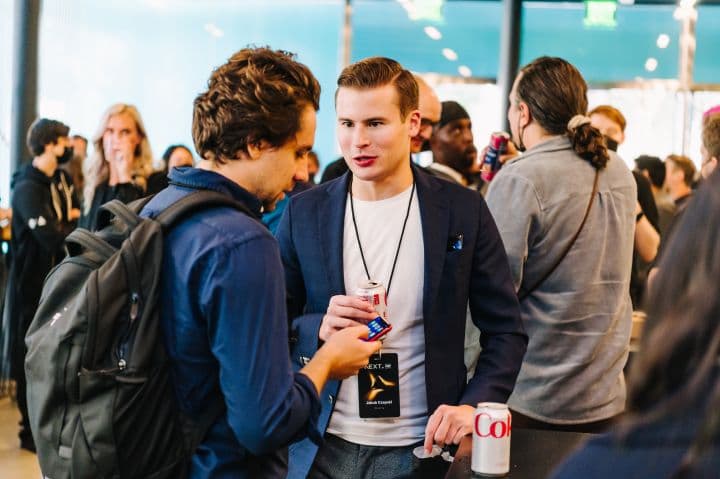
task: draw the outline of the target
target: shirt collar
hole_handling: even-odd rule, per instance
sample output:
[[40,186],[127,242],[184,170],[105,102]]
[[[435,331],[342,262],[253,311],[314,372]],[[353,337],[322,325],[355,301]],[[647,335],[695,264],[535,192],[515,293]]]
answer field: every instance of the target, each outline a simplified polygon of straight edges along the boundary
[[190,167],[175,167],[169,173],[170,183],[177,186],[209,190],[228,195],[247,206],[258,219],[262,216],[263,208],[262,202],[254,195],[239,185],[228,178],[216,172]]
[[466,185],[466,181],[462,174],[456,170],[446,165],[436,162],[432,162],[428,167],[439,172],[444,173],[451,177],[458,183],[462,185]]
[[517,162],[537,154],[555,151],[565,150],[572,147],[570,140],[566,135],[557,135],[530,148],[508,162],[508,164]]

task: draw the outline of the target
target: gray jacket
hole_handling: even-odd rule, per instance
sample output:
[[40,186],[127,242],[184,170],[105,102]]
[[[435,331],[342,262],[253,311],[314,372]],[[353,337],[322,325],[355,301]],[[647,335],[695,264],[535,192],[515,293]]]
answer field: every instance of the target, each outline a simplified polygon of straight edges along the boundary
[[[622,160],[611,151],[611,159],[600,173],[598,192],[582,232],[568,254],[549,278],[521,303],[522,318],[530,340],[515,389],[509,401],[510,407],[532,418],[559,424],[585,423],[605,419],[620,413],[624,409],[625,391],[623,368],[627,360],[632,311],[629,290],[635,220],[636,187],[632,174]],[[559,136],[540,144],[505,165],[490,185],[487,201],[505,245],[517,289],[530,289],[554,265],[579,227],[592,192],[595,168],[575,154],[567,137]]]

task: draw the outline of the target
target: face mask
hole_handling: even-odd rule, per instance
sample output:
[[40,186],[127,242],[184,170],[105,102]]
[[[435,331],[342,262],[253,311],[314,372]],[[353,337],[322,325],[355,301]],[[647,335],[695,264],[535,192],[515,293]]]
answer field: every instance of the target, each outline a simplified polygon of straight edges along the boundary
[[523,136],[524,130],[525,129],[520,126],[520,119],[518,118],[517,126],[518,136],[518,144],[516,144],[517,151],[524,152],[527,151],[522,138]]
[[63,154],[59,157],[57,159],[58,164],[64,164],[70,161],[73,157],[73,153],[74,151],[73,147],[65,147]]

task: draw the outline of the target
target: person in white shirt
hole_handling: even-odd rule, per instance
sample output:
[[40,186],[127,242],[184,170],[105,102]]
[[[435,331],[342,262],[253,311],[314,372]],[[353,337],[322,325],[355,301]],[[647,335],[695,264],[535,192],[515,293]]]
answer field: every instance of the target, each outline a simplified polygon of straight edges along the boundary
[[[337,135],[349,173],[292,198],[276,231],[285,269],[291,332],[291,357],[297,369],[312,356],[320,344],[345,327],[367,323],[377,317],[371,305],[353,295],[361,283],[371,280],[383,283],[387,293],[387,319],[393,328],[385,338],[382,350],[356,378],[328,383],[321,396],[322,408],[317,427],[324,440],[321,446],[307,439],[290,447],[289,478],[381,478],[418,477],[420,464],[411,451],[419,446],[457,444],[471,429],[476,404],[481,401],[505,402],[512,390],[527,344],[508,264],[500,238],[483,198],[475,191],[433,177],[410,163],[411,140],[419,132],[418,87],[413,75],[396,62],[386,58],[369,58],[345,68],[339,77],[336,97]],[[464,361],[465,320],[468,303],[476,326],[482,331],[482,349],[474,375],[468,383]]]

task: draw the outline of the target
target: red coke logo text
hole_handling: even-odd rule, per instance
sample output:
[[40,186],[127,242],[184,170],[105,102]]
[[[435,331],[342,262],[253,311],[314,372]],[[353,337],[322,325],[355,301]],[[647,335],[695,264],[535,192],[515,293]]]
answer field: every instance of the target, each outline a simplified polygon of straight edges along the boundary
[[511,417],[509,416],[504,420],[494,420],[488,413],[480,413],[475,416],[475,434],[479,437],[483,438],[487,437],[491,437],[499,439],[510,435],[511,431]]

